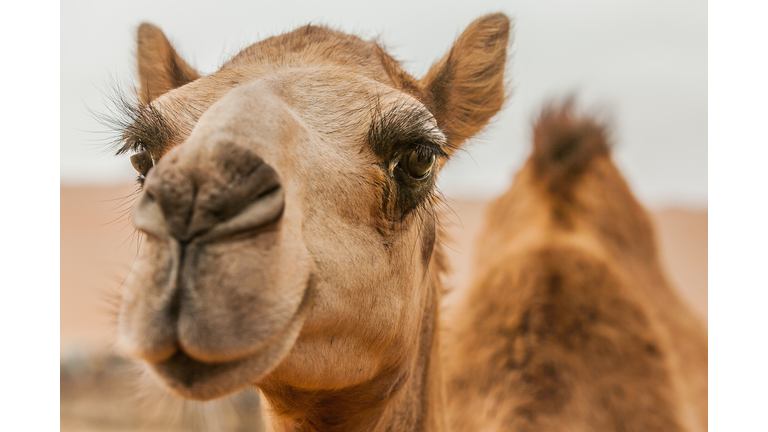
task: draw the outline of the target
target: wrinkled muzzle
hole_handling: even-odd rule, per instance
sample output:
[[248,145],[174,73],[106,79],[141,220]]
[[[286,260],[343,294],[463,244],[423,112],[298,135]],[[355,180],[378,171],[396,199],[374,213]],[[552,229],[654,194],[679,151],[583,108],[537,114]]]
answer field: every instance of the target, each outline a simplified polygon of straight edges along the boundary
[[260,85],[250,85],[235,89],[211,107],[201,118],[187,142],[169,151],[148,174],[143,191],[134,208],[133,219],[136,228],[146,235],[132,272],[125,284],[119,320],[119,339],[121,347],[131,355],[147,362],[168,386],[183,396],[195,399],[208,399],[230,393],[256,381],[279,363],[295,342],[309,306],[310,274],[308,255],[300,240],[300,218],[286,197],[290,195],[278,174],[283,148],[291,143],[290,118],[281,102]]

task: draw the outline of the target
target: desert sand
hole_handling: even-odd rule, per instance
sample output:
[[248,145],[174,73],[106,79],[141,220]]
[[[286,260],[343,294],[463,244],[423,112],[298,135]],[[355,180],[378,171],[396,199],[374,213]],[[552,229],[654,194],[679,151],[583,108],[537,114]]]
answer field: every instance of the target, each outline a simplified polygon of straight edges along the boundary
[[[109,403],[109,395],[103,397],[104,374],[122,366],[110,366],[113,360],[85,361],[90,356],[107,360],[114,340],[116,316],[121,284],[130,269],[137,250],[137,239],[128,218],[133,198],[127,198],[135,191],[135,185],[104,188],[85,188],[61,187],[61,323],[62,386],[61,391],[61,430],[136,430],[138,423],[120,423],[129,411],[113,408],[117,402]],[[681,295],[707,322],[708,211],[694,211],[668,208],[652,210],[662,257],[669,276]],[[466,286],[471,276],[473,241],[481,227],[487,202],[448,200],[451,210],[446,212],[443,223],[449,238],[444,240],[453,271],[449,284],[456,290]],[[234,405],[245,399],[252,400],[253,396],[246,395],[234,400]],[[151,428],[145,421],[139,428],[147,431]],[[167,422],[163,430],[178,430]],[[100,370],[88,375],[88,368]]]

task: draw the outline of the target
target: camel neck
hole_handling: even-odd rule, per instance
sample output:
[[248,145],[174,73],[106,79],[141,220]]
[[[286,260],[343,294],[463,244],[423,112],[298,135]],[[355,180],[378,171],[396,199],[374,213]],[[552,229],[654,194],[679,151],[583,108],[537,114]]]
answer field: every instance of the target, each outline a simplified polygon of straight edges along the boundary
[[259,386],[266,403],[265,417],[269,430],[276,432],[308,432],[407,431],[441,432],[446,430],[443,380],[437,331],[439,295],[436,289],[431,291],[422,320],[417,349],[412,357],[399,366],[383,372],[370,381],[347,388],[334,390],[306,390],[277,383]]

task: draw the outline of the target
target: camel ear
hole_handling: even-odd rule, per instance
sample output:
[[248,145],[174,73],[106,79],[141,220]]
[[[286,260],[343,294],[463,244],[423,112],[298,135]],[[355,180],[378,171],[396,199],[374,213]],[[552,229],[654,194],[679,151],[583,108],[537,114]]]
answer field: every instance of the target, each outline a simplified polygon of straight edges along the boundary
[[162,31],[157,27],[148,23],[142,23],[139,27],[137,33],[137,50],[138,70],[141,89],[140,97],[143,104],[147,104],[158,97],[167,92],[200,78],[200,74],[187,64],[176,52]]
[[462,33],[447,55],[431,67],[427,74],[421,81],[422,86],[427,90],[429,107],[454,148],[458,147],[467,139],[477,134],[501,108],[506,98],[504,74],[507,60],[507,50],[510,40],[510,19],[503,14],[498,13],[478,18]]

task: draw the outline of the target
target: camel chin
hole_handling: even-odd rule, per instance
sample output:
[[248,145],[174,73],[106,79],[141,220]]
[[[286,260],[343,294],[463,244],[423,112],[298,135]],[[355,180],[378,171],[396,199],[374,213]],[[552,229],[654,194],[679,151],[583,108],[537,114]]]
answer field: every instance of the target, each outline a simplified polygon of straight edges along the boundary
[[296,314],[291,319],[286,326],[278,331],[255,351],[241,358],[218,362],[206,362],[198,360],[179,350],[165,360],[147,364],[149,368],[169,390],[180,397],[193,400],[206,401],[226,396],[256,383],[263,377],[271,372],[285,357],[293,347],[306,317],[310,302],[310,290],[308,286],[305,298]]

